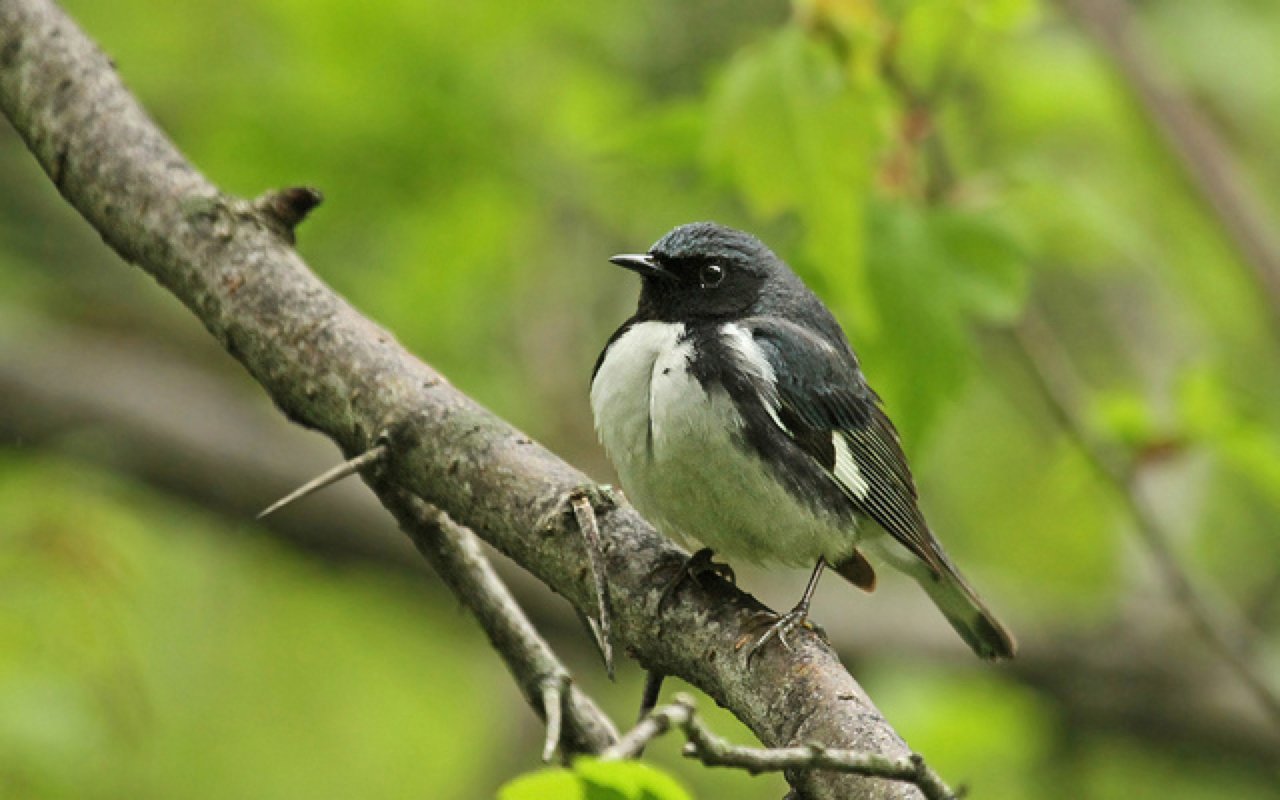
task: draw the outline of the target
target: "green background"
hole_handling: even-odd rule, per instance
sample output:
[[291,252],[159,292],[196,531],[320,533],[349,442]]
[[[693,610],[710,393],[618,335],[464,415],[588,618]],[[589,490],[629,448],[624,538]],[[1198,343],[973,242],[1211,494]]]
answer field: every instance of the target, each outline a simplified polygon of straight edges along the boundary
[[[609,254],[642,250],[676,223],[710,218],[755,231],[788,260],[835,309],[903,434],[934,529],[1024,644],[1020,662],[996,667],[974,660],[913,586],[889,574],[870,598],[834,581],[822,586],[815,613],[890,722],[949,781],[979,798],[1258,798],[1278,796],[1280,731],[1193,631],[1160,580],[1126,504],[1059,424],[1019,353],[1025,345],[1056,381],[1091,446],[1127,473],[1127,492],[1151,511],[1211,606],[1247,621],[1249,654],[1272,685],[1280,685],[1280,315],[1122,77],[1059,5],[1023,0],[848,0],[535,4],[309,0],[69,0],[63,5],[114,59],[128,85],[189,158],[223,189],[248,196],[282,185],[317,185],[328,199],[299,230],[301,253],[325,280],[470,394],[600,480],[613,478],[593,435],[585,388],[597,350],[634,304],[634,279],[606,265]],[[21,798],[196,797],[484,797],[537,766],[542,731],[483,638],[431,575],[358,524],[326,543],[249,520],[279,492],[216,473],[184,488],[199,458],[138,468],[139,443],[104,415],[0,402],[0,796]],[[263,395],[175,301],[113,255],[66,205],[7,126],[0,135],[0,367],[28,374],[113,386],[112,353],[131,353],[141,365],[135,387],[193,429],[237,424],[232,404],[272,417],[274,438],[312,454],[316,473],[338,456],[276,419]],[[1146,1],[1136,11],[1148,58],[1221,137],[1268,222],[1280,197],[1280,3]],[[632,719],[642,676],[630,661],[611,685],[567,607],[502,565],[575,674],[620,723]],[[686,764],[674,739],[651,747],[651,758],[696,797],[780,798],[785,782]],[[788,607],[804,583],[800,571],[740,571],[740,583],[775,608]],[[41,354],[49,338],[103,347],[103,360],[68,367]],[[665,779],[626,776],[612,796],[677,797]],[[160,383],[172,362],[196,371],[230,399],[210,405],[199,381]],[[511,796],[566,796],[592,781],[560,775],[561,788],[511,788]],[[703,698],[715,729],[745,743],[751,735]]]

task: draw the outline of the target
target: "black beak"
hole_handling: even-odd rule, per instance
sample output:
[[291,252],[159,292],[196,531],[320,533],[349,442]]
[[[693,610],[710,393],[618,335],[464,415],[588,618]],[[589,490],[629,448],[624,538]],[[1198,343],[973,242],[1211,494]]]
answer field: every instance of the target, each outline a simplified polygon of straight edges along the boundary
[[666,271],[652,255],[646,254],[622,254],[611,257],[609,261],[613,264],[628,269],[644,277],[659,277],[666,278],[671,274]]

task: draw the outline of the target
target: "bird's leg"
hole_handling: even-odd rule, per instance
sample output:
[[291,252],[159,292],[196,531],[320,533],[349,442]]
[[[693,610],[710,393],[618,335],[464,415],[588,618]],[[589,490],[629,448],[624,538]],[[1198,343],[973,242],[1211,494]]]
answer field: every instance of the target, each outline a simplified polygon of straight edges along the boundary
[[677,570],[675,574],[665,587],[659,602],[659,614],[667,606],[686,579],[691,580],[701,588],[701,577],[713,573],[732,584],[736,584],[736,577],[731,565],[714,561],[714,551],[710,548],[702,548],[686,559]]
[[666,675],[659,670],[649,670],[646,674],[646,679],[642,696],[637,722],[643,721],[656,706],[659,698],[661,689]]
[[[686,579],[691,580],[701,587],[701,576],[712,573],[732,584],[736,584],[736,577],[730,564],[714,562],[714,551],[710,548],[701,548],[683,561],[678,567],[673,577],[667,583],[659,600],[658,611],[662,613]],[[638,718],[642,720],[656,707],[665,674],[656,670],[648,670]]]
[[786,637],[798,627],[806,624],[811,601],[820,578],[826,566],[825,558],[819,557],[801,599],[791,611],[780,616],[770,612],[763,612],[774,619],[773,623],[747,650],[746,656],[748,665],[759,650],[770,640],[776,638],[786,649],[792,650]]

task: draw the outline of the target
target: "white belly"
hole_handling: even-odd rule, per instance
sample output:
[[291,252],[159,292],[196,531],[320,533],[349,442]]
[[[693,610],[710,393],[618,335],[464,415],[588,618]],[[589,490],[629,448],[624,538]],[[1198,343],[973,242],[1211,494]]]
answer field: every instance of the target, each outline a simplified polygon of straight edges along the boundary
[[699,542],[726,556],[810,566],[820,555],[834,561],[850,555],[857,533],[847,522],[816,513],[795,498],[769,474],[764,463],[733,439],[744,423],[725,390],[714,386],[708,394],[688,371],[691,343],[682,339],[683,325],[648,321],[635,325],[611,345],[592,384],[591,399],[598,434],[620,477],[622,487],[636,508],[663,533],[678,540]]

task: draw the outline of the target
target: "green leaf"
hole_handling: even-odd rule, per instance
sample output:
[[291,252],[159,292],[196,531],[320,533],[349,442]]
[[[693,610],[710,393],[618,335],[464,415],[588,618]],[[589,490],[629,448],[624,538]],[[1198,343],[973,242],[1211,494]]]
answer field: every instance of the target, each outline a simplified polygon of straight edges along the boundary
[[801,271],[817,273],[826,284],[836,289],[861,325],[874,329],[875,313],[868,299],[863,253],[864,202],[870,184],[873,125],[870,98],[853,89],[833,54],[795,27],[789,27],[757,46],[743,51],[732,62],[713,91],[708,113],[707,152],[709,162],[738,190],[751,213],[766,220],[794,215],[804,228]]
[[1104,436],[1133,450],[1138,450],[1169,435],[1167,427],[1158,419],[1148,400],[1138,392],[1128,388],[1097,392],[1091,400],[1087,411],[1088,427],[1101,432]]
[[498,794],[498,800],[546,800],[553,797],[559,800],[583,800],[586,796],[586,789],[580,777],[570,770],[562,768],[551,768],[520,776],[501,787]]
[[1011,232],[992,214],[963,212],[940,208],[929,215],[929,234],[949,262],[948,275],[953,278],[957,296],[965,309],[976,317],[989,322],[1010,322],[1019,315],[1024,304],[1028,286],[1027,253]]
[[648,764],[637,762],[602,762],[586,758],[575,761],[571,769],[560,768],[546,769],[518,777],[501,788],[498,796],[499,800],[691,800],[691,795],[666,773]]
[[918,442],[932,426],[945,404],[960,393],[974,357],[970,326],[975,322],[1005,322],[1017,316],[1024,302],[1027,280],[1024,256],[1012,237],[989,215],[945,209],[923,209],[900,203],[875,203],[870,210],[868,230],[868,270],[873,299],[884,330],[857,342],[873,384],[880,390],[908,443]]
[[875,204],[868,229],[871,245],[868,261],[873,298],[883,323],[881,335],[857,342],[871,382],[883,396],[909,447],[921,441],[947,398],[955,396],[968,373],[971,356],[953,278],[948,277],[946,260],[931,240],[925,215],[908,205]]
[[1242,482],[1252,485],[1262,492],[1273,506],[1280,507],[1280,437],[1264,422],[1254,419],[1235,401],[1219,373],[1203,367],[1188,371],[1182,378],[1178,393],[1178,403],[1183,425],[1191,438],[1209,447],[1228,469],[1232,470]]
[[1040,10],[1035,0],[982,0],[969,5],[970,12],[979,24],[994,31],[1001,32],[1012,31],[1035,20]]

